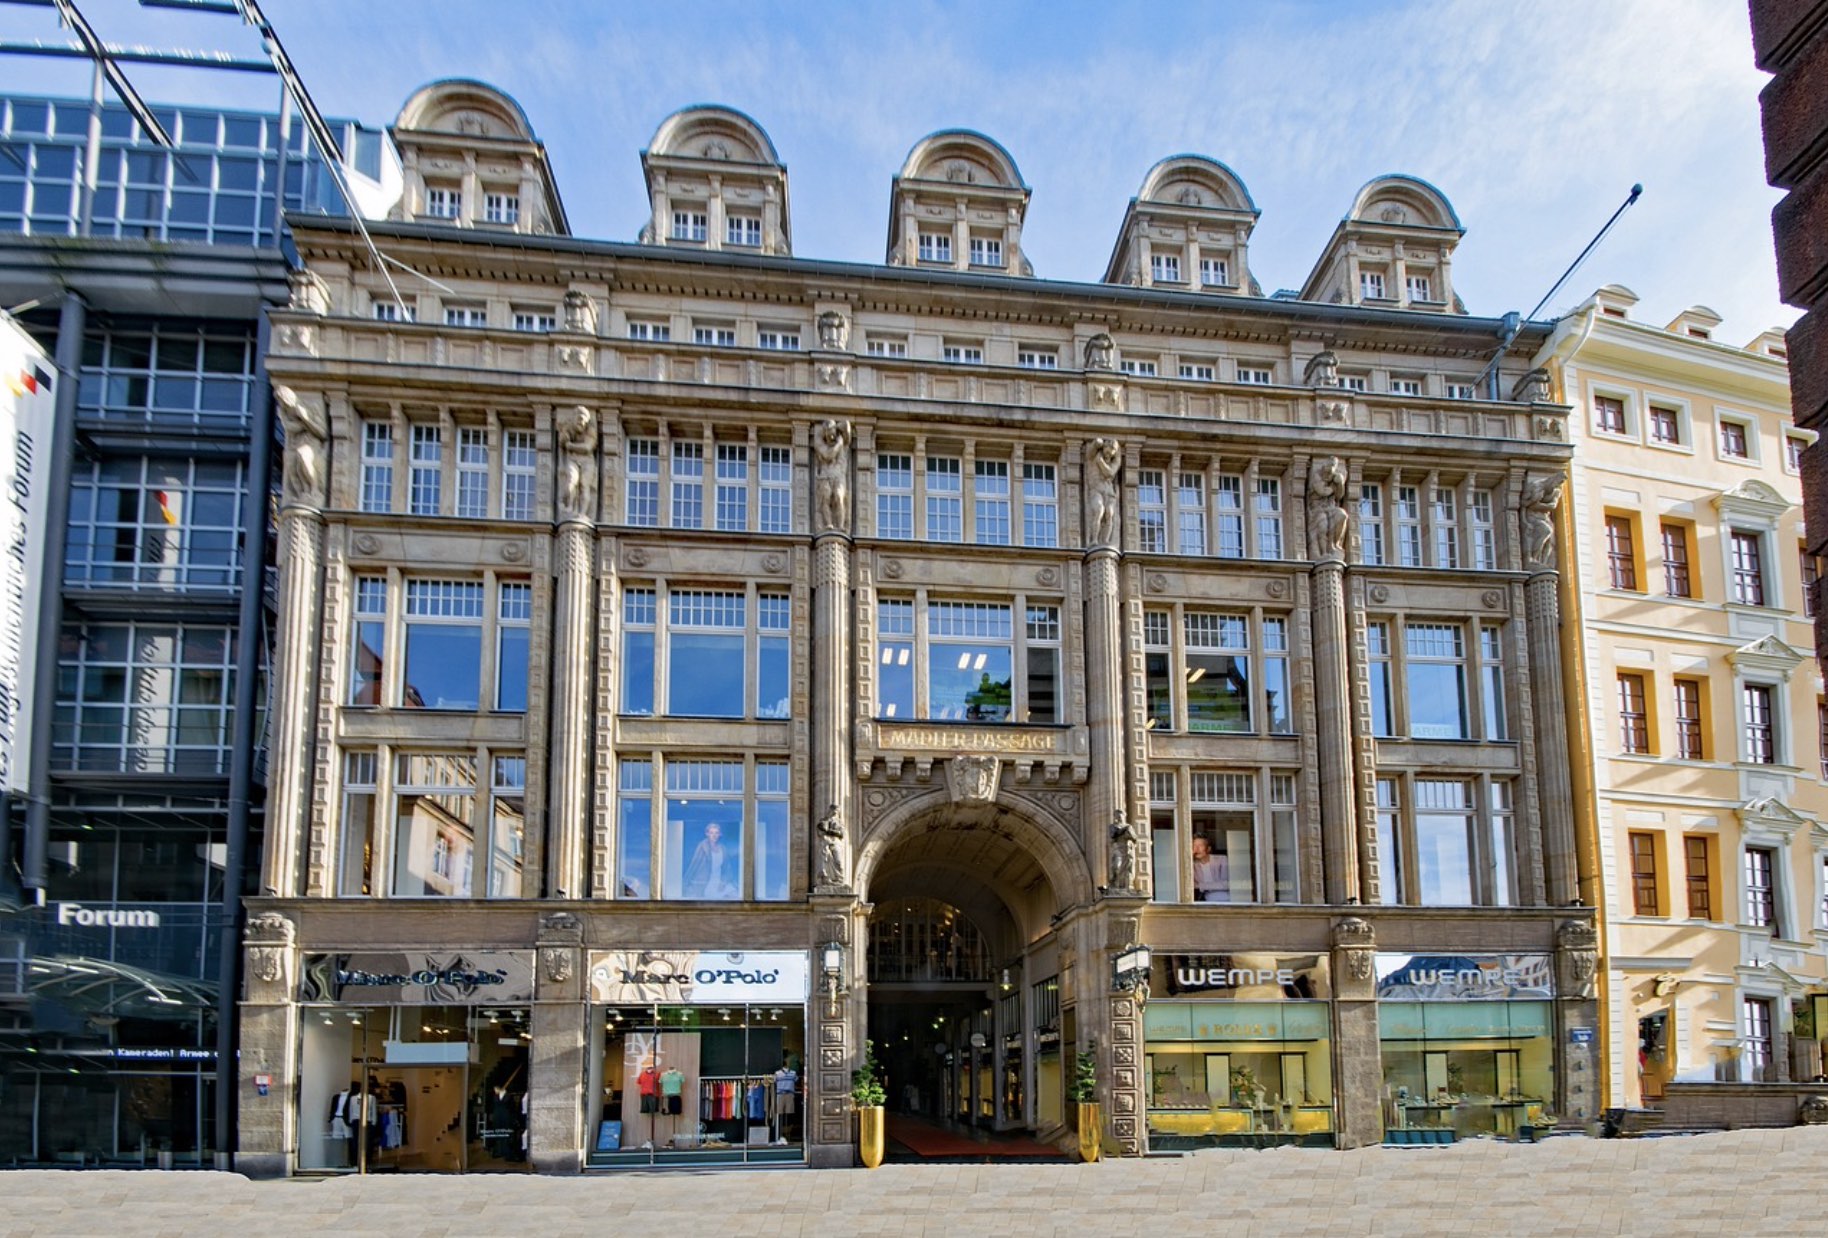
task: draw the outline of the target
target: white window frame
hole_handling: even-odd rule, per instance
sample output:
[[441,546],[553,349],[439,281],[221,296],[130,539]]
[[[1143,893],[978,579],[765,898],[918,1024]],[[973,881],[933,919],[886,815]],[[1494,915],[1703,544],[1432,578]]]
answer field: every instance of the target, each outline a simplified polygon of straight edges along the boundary
[[519,198],[517,194],[496,192],[484,194],[484,222],[502,225],[513,225],[519,223],[520,213]]
[[760,216],[738,213],[727,213],[726,218],[725,244],[734,247],[758,249],[762,246],[763,236],[763,224]]
[[671,323],[665,320],[640,318],[628,318],[626,325],[626,338],[646,342],[671,342]]
[[669,237],[672,241],[696,243],[706,242],[708,233],[708,217],[705,208],[689,206],[674,206],[672,213],[672,222]]
[[1232,286],[1229,272],[1228,259],[1204,257],[1200,258],[1200,285],[1205,288],[1219,287],[1223,288]]
[[917,257],[919,262],[951,265],[953,261],[953,234],[949,231],[934,231],[920,230],[917,235]]
[[1152,251],[1150,258],[1150,272],[1151,282],[1155,284],[1171,283],[1176,284],[1184,282],[1182,276],[1182,255],[1177,251]]

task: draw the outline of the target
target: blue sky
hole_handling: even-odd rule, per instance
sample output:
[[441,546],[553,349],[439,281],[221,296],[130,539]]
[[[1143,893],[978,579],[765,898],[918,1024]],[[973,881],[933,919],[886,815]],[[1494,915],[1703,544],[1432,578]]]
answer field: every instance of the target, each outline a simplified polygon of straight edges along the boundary
[[[322,110],[385,125],[417,86],[441,76],[478,76],[517,97],[548,148],[576,234],[632,240],[646,218],[638,155],[663,117],[688,102],[715,101],[745,110],[767,129],[789,168],[796,253],[808,257],[881,262],[890,179],[917,138],[940,127],[977,127],[1010,149],[1033,192],[1024,243],[1040,277],[1097,280],[1127,203],[1156,159],[1183,150],[1212,155],[1236,170],[1262,210],[1250,262],[1265,291],[1299,285],[1359,186],[1391,170],[1426,177],[1450,197],[1469,231],[1455,258],[1455,285],[1474,314],[1530,309],[1638,180],[1646,195],[1544,315],[1570,308],[1601,283],[1625,283],[1643,298],[1635,314],[1660,324],[1698,302],[1725,316],[1721,337],[1737,344],[1797,316],[1777,300],[1768,215],[1779,195],[1765,185],[1756,95],[1767,79],[1753,67],[1745,7],[1737,0],[1398,0],[1356,4],[1277,0],[1195,3],[854,3],[697,0],[686,6],[549,0],[263,0]],[[106,40],[259,52],[251,33],[231,19],[142,9],[129,0],[83,0],[82,9]],[[272,107],[277,89],[270,79],[134,68],[147,98],[178,103],[228,93],[239,104]],[[6,89],[81,94],[87,73],[74,63],[1,57]],[[0,5],[6,36],[59,38],[52,11]]]

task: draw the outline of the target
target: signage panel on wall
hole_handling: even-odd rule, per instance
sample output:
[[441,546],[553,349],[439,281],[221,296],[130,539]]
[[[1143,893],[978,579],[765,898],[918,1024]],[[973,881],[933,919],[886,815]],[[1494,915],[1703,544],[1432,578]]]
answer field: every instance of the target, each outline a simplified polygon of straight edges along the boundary
[[1416,1001],[1540,1000],[1554,997],[1554,958],[1546,953],[1487,955],[1432,954],[1426,955],[1380,953],[1376,956],[1377,994],[1381,1001]]
[[613,951],[592,953],[588,980],[593,1001],[604,1003],[657,1003],[764,1002],[803,1003],[808,996],[809,964],[806,952],[778,951],[715,952],[711,951]]
[[1160,997],[1196,997],[1206,1000],[1228,1000],[1243,1001],[1328,999],[1331,995],[1329,957],[1325,953],[1290,955],[1256,952],[1190,955],[1172,954],[1156,956],[1154,991]]
[[0,311],[0,786],[17,795],[30,792],[26,748],[30,734],[38,634],[37,583],[43,579],[42,562],[47,513],[56,366],[35,341],[5,313]]
[[364,1005],[497,1005],[532,1001],[534,988],[534,957],[532,951],[400,952],[306,955],[300,982],[301,1001]]

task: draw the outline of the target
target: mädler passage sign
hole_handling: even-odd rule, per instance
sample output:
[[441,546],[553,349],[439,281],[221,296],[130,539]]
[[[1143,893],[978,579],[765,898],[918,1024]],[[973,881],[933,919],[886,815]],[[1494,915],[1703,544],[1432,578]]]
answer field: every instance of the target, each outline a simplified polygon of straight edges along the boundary
[[11,317],[0,311],[0,786],[15,794],[29,794],[27,749],[29,744],[38,633],[38,586],[42,578],[53,411],[54,364],[38,345]]

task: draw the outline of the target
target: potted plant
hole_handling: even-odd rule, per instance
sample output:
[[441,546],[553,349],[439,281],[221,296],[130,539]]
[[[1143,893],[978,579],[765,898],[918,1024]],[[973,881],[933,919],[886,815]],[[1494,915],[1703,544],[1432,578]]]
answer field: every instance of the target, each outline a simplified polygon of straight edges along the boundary
[[1083,1162],[1094,1162],[1099,1159],[1102,1124],[1101,1106],[1096,1100],[1096,1050],[1094,1041],[1076,1055],[1073,1077],[1069,1086],[1069,1098],[1077,1104],[1077,1114],[1079,1149]]
[[859,1145],[860,1157],[865,1167],[874,1169],[882,1163],[885,1149],[884,1118],[885,1086],[879,1075],[879,1066],[873,1054],[873,1041],[865,1039],[861,1066],[852,1072],[851,1098],[859,1116]]

